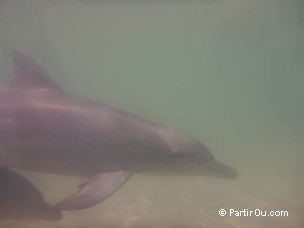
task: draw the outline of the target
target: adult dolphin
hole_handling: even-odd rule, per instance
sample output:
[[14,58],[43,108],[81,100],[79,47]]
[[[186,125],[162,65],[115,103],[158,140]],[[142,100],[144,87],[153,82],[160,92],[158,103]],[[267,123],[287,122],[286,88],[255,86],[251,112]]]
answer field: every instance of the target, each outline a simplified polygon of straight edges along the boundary
[[83,99],[66,93],[50,78],[32,58],[13,50],[14,63],[16,68],[14,79],[0,90],[0,165],[8,167],[34,171],[77,176],[90,176],[89,181],[80,186],[80,190],[73,195],[55,205],[62,210],[74,210],[92,206],[105,199],[122,186],[134,172],[140,171],[147,166],[162,164],[168,171],[172,166],[179,174],[196,175],[203,175],[207,169],[209,174],[230,178],[237,178],[237,173],[234,169],[216,161],[208,149],[198,141],[176,131],[149,121],[137,116],[108,105]]
[[54,207],[47,204],[44,200],[44,198],[40,191],[30,182],[25,178],[19,174],[15,172],[4,167],[0,167],[0,220],[23,219],[55,220],[60,220],[63,216],[61,211]]

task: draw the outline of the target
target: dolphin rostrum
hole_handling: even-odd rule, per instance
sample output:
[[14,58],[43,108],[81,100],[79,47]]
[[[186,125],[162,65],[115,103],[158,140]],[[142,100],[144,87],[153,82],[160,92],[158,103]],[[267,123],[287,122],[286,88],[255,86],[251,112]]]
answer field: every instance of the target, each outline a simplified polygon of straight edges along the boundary
[[63,216],[60,210],[49,205],[45,202],[43,197],[39,190],[30,182],[25,178],[19,174],[15,172],[4,167],[0,167],[0,220],[14,219],[29,219],[52,220],[60,220]]
[[152,122],[109,105],[87,100],[65,93],[41,68],[33,59],[17,51],[13,51],[13,56],[15,67],[15,77],[8,85],[1,88],[0,93],[0,165],[6,167],[65,175],[84,176],[91,177],[88,181],[80,186],[80,190],[71,196],[55,205],[62,210],[74,210],[92,206],[104,200],[123,185],[130,177],[132,173],[140,171],[147,167],[155,165],[170,170],[176,170],[177,174],[196,175],[210,174],[226,178],[235,178],[238,174],[234,169],[216,161],[210,151],[200,142],[179,132]]

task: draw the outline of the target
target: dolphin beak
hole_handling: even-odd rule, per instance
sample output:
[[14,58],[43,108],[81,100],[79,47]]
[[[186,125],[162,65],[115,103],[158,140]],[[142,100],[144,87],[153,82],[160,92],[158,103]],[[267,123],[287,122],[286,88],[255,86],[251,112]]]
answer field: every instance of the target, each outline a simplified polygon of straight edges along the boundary
[[203,165],[206,170],[206,173],[211,176],[227,179],[235,179],[239,176],[238,172],[234,169],[220,162],[216,161],[211,161]]

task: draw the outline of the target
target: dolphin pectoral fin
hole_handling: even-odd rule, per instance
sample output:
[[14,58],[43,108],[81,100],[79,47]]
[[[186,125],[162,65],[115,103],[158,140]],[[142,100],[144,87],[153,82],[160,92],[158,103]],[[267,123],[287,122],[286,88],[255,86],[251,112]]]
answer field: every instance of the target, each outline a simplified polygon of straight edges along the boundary
[[55,207],[61,210],[76,210],[85,208],[93,206],[100,202],[104,200],[112,194],[122,186],[129,178],[132,174],[127,171],[118,170],[120,171],[106,172],[98,173],[94,175],[85,183],[79,186],[80,190],[71,196],[58,203],[57,203]]

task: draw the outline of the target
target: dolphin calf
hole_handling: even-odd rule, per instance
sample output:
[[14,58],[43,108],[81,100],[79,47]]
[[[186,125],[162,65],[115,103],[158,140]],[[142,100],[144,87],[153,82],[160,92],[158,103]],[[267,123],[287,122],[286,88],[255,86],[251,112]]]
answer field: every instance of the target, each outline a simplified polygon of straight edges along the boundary
[[227,178],[235,178],[239,174],[232,168],[216,161],[211,152],[199,141],[181,133],[112,106],[74,96],[66,93],[38,64],[34,59],[14,50],[13,55],[15,70],[15,76],[8,84],[0,89],[0,165],[7,167],[33,171],[67,175],[90,177],[88,181],[81,185],[78,192],[57,204],[56,207],[62,210],[72,210],[90,207],[104,200],[122,186],[131,176],[135,172],[140,172],[147,167],[164,167],[164,171],[173,170],[178,174],[193,175],[204,175],[207,169],[207,174]]
[[44,199],[42,195],[38,189],[25,178],[19,174],[13,171],[3,167],[0,167],[0,220],[11,219],[29,219],[52,220],[58,220],[62,218],[62,214],[61,211],[45,203]]

